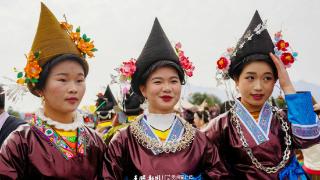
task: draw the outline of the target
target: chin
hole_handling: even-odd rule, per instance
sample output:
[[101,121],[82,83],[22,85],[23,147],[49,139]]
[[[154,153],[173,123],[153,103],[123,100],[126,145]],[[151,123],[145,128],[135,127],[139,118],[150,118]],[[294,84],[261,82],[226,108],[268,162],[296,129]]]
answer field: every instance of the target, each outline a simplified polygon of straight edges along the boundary
[[76,107],[67,107],[63,108],[63,112],[69,113],[72,112],[76,111],[78,106],[74,106]]
[[265,101],[266,100],[262,100],[258,101],[254,100],[249,104],[260,107],[261,106],[262,107],[264,105]]
[[171,107],[166,106],[164,107],[160,107],[159,110],[161,110],[163,112],[168,112],[173,111],[174,108],[170,106]]

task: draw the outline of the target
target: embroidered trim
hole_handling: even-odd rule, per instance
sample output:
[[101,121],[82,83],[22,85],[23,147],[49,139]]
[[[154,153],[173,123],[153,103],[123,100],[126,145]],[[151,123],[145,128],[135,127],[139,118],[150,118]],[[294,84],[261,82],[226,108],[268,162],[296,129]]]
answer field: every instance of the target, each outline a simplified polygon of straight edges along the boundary
[[174,123],[174,125],[172,129],[171,129],[169,134],[166,140],[167,141],[174,140],[178,141],[182,137],[184,130],[183,123],[182,125],[181,121],[177,120]]
[[[174,120],[172,127],[168,135],[164,142],[178,142],[181,138],[183,134],[184,131],[184,127],[181,121],[177,120],[176,116],[175,115]],[[149,125],[147,120],[145,115],[144,118],[140,121],[140,125],[143,127],[144,131],[149,137],[158,141],[159,142],[163,142],[154,132],[152,129],[151,125]],[[156,151],[152,150],[155,155],[157,155],[161,153],[161,152]]]
[[86,149],[88,141],[88,136],[83,127],[79,127],[77,133],[78,138],[77,145],[75,150],[68,145],[65,141],[62,136],[61,136],[44,121],[39,118],[41,117],[38,117],[34,116],[30,123],[32,129],[33,129],[49,143],[55,147],[63,156],[64,158],[68,160],[75,157],[80,156],[85,156],[86,154]]
[[183,135],[180,140],[171,140],[164,142],[160,142],[156,139],[152,138],[146,134],[140,122],[141,122],[143,116],[139,116],[137,121],[132,122],[130,125],[130,129],[134,137],[136,138],[137,142],[146,148],[158,153],[159,154],[164,152],[167,153],[175,153],[175,152],[183,150],[190,146],[194,138],[195,134],[195,130],[192,126],[192,125],[184,121],[180,118],[178,119],[181,123],[183,126],[185,130]]
[[320,136],[320,122],[318,118],[316,116],[317,120],[317,124],[311,125],[306,125],[292,124],[292,133],[296,136],[303,139],[312,139],[316,138]]
[[264,132],[267,137],[268,137],[270,129],[271,122],[273,114],[272,111],[272,106],[268,103],[266,101],[263,107],[259,116],[259,122],[258,120],[259,125]]
[[248,143],[245,137],[244,137],[242,129],[240,125],[239,119],[236,114],[234,107],[233,106],[230,110],[231,116],[231,120],[236,128],[237,132],[242,143],[243,148],[246,152],[249,157],[250,157],[251,161],[255,166],[257,168],[269,174],[278,172],[281,168],[285,167],[290,157],[291,152],[290,147],[292,143],[290,134],[289,133],[289,128],[288,124],[283,118],[280,111],[277,111],[275,108],[276,112],[275,114],[276,116],[278,121],[280,118],[281,124],[281,129],[284,131],[285,135],[284,140],[286,147],[284,151],[283,152],[283,156],[281,162],[280,162],[275,166],[271,167],[267,167],[261,164],[258,160],[254,155],[251,148],[250,148]]
[[[260,113],[259,118],[259,124],[261,120],[261,124],[265,127],[261,128],[260,126],[253,118],[244,106],[237,99],[236,101],[235,108],[235,112],[237,116],[248,131],[256,143],[258,145],[269,140],[268,135],[268,130],[270,126],[270,123],[272,115],[272,111],[268,109],[266,103],[265,103],[263,108],[262,111],[264,113]],[[271,116],[266,116],[267,112],[268,112]]]
[[61,123],[57,121],[55,121],[50,118],[45,116],[43,108],[39,108],[36,112],[35,114],[43,121],[45,121],[48,125],[53,126],[58,129],[64,130],[67,131],[73,131],[77,129],[78,128],[83,126],[83,118],[81,114],[80,114],[77,110],[74,118],[74,122],[69,124]]

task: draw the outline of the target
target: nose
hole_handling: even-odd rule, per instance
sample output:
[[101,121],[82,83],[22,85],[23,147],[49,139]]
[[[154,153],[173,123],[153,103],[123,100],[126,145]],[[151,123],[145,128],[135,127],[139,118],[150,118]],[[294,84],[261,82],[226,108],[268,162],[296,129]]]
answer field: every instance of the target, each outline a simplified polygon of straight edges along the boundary
[[170,93],[172,89],[169,83],[164,83],[163,90],[164,92],[169,93]]
[[76,94],[78,92],[76,83],[74,82],[70,82],[69,88],[68,91],[69,93]]
[[257,80],[254,85],[254,90],[259,91],[263,90],[262,89],[262,82],[259,80]]

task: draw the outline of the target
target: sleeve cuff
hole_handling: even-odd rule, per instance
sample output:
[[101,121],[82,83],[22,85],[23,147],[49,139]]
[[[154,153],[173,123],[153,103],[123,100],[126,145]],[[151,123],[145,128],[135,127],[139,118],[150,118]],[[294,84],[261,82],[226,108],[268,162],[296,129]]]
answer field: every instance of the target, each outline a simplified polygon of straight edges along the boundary
[[302,92],[304,93],[289,94],[285,96],[286,101],[288,108],[288,119],[289,121],[292,125],[292,133],[296,136],[305,139],[311,139],[319,137],[320,133],[320,123],[318,118],[313,109],[311,94],[310,92]]
[[292,124],[292,131],[293,135],[294,135],[302,139],[314,139],[319,137],[320,135],[320,121],[318,120],[317,124],[311,125],[302,125]]

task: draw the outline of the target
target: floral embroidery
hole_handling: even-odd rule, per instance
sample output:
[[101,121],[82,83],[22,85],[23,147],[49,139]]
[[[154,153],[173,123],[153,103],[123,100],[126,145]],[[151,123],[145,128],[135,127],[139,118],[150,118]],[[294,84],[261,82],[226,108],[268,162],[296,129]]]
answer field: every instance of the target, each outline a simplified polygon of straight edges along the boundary
[[75,149],[69,146],[66,142],[63,137],[62,137],[50,127],[47,123],[43,121],[38,117],[34,116],[30,123],[32,128],[49,143],[53,145],[64,157],[64,158],[68,160],[75,157],[80,156],[85,156],[86,154],[86,149],[88,141],[88,136],[83,127],[79,127],[77,131],[78,137],[77,145]]

